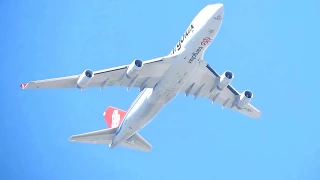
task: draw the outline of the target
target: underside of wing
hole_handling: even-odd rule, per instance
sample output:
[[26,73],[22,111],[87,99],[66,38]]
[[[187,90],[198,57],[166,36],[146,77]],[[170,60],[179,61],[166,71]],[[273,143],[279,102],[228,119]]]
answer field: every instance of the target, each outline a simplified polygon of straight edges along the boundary
[[256,119],[261,116],[261,113],[262,112],[249,103],[253,97],[253,93],[246,89],[243,93],[239,93],[230,83],[234,77],[233,73],[229,71],[225,71],[221,76],[214,70],[205,62],[202,62],[199,67],[192,76],[191,80],[185,84],[181,91],[185,93],[186,96],[193,95],[195,99],[199,97],[203,97],[209,99],[214,103],[219,103],[225,108],[231,108],[231,109],[251,117]]
[[53,88],[75,88],[84,89],[92,87],[99,87],[102,89],[108,86],[121,86],[126,87],[129,89],[133,87],[141,87],[139,88],[153,87],[161,78],[167,69],[171,66],[171,61],[177,56],[166,56],[164,57],[158,58],[151,60],[146,61],[142,61],[138,59],[134,60],[131,64],[107,69],[98,71],[93,71],[89,69],[85,70],[82,74],[64,77],[41,80],[33,81],[20,85],[22,89],[30,89]]

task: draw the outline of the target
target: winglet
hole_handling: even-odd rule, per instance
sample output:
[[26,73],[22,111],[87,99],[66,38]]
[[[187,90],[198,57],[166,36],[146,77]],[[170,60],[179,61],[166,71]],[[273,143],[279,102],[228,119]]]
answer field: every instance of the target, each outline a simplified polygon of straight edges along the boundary
[[28,84],[26,83],[22,83],[24,84],[20,84],[20,88],[23,89],[25,89],[26,88]]

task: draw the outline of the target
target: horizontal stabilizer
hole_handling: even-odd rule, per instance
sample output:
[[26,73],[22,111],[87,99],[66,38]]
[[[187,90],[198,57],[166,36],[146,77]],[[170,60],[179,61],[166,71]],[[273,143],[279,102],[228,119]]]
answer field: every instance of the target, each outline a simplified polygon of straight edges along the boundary
[[119,146],[121,146],[133,149],[145,151],[149,151],[153,148],[152,147],[142,136],[137,133],[133,135],[125,141],[119,144]]
[[116,133],[117,129],[118,128],[107,128],[109,129],[105,129],[91,132],[75,135],[71,136],[69,139],[69,141],[86,143],[99,144],[110,144],[112,140]]
[[[69,141],[76,142],[86,143],[99,144],[110,144],[116,133],[117,129],[118,128],[108,128],[110,129],[106,129],[85,133],[71,136],[69,140]],[[144,151],[150,151],[152,147],[142,136],[137,133],[128,138],[126,141],[121,142],[118,146],[122,146],[127,148],[139,150]]]

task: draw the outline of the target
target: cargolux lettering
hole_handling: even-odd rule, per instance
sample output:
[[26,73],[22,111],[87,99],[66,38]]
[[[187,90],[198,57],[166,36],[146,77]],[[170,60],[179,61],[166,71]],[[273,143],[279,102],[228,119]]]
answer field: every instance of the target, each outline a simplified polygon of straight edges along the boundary
[[174,55],[173,54],[181,49],[181,45],[192,31],[193,31],[194,27],[192,24],[188,27],[187,31],[183,34],[183,35],[179,41],[171,52],[170,54]]
[[200,53],[203,48],[204,47],[198,47],[198,48],[193,54],[192,52],[192,56],[188,62],[188,63],[192,63],[193,61],[197,59],[198,54]]

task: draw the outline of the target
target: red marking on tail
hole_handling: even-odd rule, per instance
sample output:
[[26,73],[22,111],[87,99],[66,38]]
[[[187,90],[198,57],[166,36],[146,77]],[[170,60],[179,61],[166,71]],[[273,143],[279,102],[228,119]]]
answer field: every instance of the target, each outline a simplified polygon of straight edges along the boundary
[[109,106],[105,111],[103,114],[104,118],[106,121],[109,128],[111,128],[118,127],[121,123],[125,116],[127,112],[123,110],[115,108],[111,106]]

